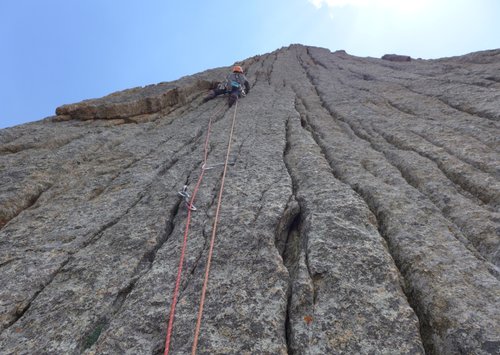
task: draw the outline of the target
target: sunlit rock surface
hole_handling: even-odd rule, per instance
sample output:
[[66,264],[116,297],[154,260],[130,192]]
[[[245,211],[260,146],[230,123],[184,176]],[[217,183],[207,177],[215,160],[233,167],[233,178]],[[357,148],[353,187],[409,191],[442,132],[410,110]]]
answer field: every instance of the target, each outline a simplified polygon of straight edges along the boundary
[[126,90],[106,97],[60,107],[54,117],[0,131],[0,352],[7,354],[158,354],[164,351],[167,325],[188,209],[177,194],[186,184],[191,192],[201,172],[208,121],[213,120],[208,149],[208,166],[195,202],[170,348],[172,354],[190,354],[213,222],[231,122],[236,119],[208,287],[197,351],[203,354],[498,354],[500,347],[500,213],[500,49],[451,58],[399,62],[351,56],[344,52],[297,45],[241,61],[253,89],[230,110],[224,97],[201,103],[209,88],[228,73],[230,67],[211,70],[173,82]]

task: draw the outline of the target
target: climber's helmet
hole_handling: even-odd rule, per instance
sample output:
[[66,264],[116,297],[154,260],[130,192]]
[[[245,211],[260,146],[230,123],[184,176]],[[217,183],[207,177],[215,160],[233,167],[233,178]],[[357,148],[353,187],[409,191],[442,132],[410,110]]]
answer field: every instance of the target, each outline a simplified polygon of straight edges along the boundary
[[238,66],[234,66],[233,69],[233,73],[242,73],[243,75],[243,71],[242,67],[237,65]]

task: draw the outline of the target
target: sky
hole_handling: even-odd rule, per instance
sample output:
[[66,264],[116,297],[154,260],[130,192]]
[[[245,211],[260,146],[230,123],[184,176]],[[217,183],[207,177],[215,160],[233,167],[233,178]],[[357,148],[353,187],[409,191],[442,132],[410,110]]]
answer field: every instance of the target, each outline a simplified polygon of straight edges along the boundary
[[323,47],[333,51],[342,49],[353,55],[364,57],[380,57],[389,52],[427,59],[461,55],[475,51],[500,48],[500,0],[257,0],[241,1],[213,0],[207,1],[175,0],[0,0],[0,129],[54,115],[57,106],[87,99],[100,97],[119,90],[173,80],[212,68],[226,66],[255,55],[264,54],[294,43]]

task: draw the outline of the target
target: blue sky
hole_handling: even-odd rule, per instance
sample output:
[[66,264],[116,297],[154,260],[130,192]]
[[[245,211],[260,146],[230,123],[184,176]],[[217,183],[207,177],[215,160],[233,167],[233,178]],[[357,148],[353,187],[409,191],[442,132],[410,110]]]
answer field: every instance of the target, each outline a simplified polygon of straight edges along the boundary
[[55,108],[60,105],[103,96],[115,91],[171,80],[211,68],[230,65],[235,61],[266,53],[293,43],[300,43],[328,48],[332,51],[342,49],[353,55],[379,57],[387,53],[407,54],[417,58],[435,58],[465,54],[473,51],[500,48],[500,1],[496,0],[254,0],[242,2],[219,0],[204,1],[178,0],[0,0],[0,99],[0,128],[40,119],[54,114]]

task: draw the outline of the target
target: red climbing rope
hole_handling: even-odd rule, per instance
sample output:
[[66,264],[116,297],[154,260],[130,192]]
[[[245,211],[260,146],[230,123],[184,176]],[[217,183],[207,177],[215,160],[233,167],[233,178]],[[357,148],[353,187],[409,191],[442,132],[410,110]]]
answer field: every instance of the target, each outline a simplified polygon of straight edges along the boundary
[[236,100],[235,107],[229,138],[223,172],[221,182],[220,190],[219,190],[217,207],[213,225],[208,257],[206,265],[205,274],[200,303],[199,308],[197,321],[192,349],[192,355],[196,355],[198,341],[201,325],[202,316],[207,288],[212,256],[214,247],[220,208],[221,206],[222,196],[229,158],[231,147],[233,133],[235,124],[238,100]]
[[[186,224],[184,234],[184,236],[178,268],[177,277],[174,291],[171,305],[165,345],[165,350],[164,354],[168,355],[169,351],[174,320],[175,312],[180,285],[182,272],[187,244],[188,235],[191,217],[192,208],[188,208]],[[193,191],[193,193],[189,202],[189,207],[193,206],[195,198],[204,175],[207,162],[208,152],[208,146],[212,123],[212,119],[221,111],[224,106],[221,106],[210,118],[208,124],[206,138],[204,146],[204,157],[200,175]]]

